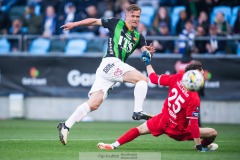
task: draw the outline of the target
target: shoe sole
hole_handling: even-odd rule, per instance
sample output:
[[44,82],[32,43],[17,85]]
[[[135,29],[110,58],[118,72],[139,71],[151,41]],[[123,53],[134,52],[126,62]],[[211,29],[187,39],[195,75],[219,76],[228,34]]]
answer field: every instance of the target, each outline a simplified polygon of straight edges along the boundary
[[138,117],[136,116],[131,118],[134,120],[148,120],[152,118],[152,116],[151,116],[144,115],[144,116]]
[[59,134],[59,138],[62,144],[65,145],[66,145],[66,144],[63,138],[63,134],[62,136],[60,125],[58,123],[57,129],[58,127]]

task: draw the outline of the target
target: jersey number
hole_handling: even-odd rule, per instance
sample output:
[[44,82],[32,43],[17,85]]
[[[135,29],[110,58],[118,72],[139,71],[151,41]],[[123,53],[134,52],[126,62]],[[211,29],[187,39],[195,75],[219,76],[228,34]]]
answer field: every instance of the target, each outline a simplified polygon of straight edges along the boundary
[[172,106],[172,111],[173,109],[174,113],[178,113],[181,109],[181,103],[182,105],[185,101],[182,97],[182,96],[178,94],[178,90],[175,88],[174,88],[170,91],[174,94],[172,96],[168,97],[168,107],[171,108]]

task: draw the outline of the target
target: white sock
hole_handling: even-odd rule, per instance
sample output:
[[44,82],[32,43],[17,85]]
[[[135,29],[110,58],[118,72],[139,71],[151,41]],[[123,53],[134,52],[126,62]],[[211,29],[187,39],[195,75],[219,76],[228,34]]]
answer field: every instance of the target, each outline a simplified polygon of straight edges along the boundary
[[134,112],[138,112],[143,111],[143,103],[146,97],[148,86],[147,87],[147,82],[142,80],[138,82],[137,82],[135,86],[134,92],[135,102],[134,108]]
[[117,141],[111,144],[114,148],[116,148],[120,146],[120,145],[121,144]]
[[80,121],[81,120],[90,112],[90,108],[87,102],[84,103],[77,107],[77,108],[73,113],[68,119],[65,123],[65,125],[69,128],[71,128],[75,123]]

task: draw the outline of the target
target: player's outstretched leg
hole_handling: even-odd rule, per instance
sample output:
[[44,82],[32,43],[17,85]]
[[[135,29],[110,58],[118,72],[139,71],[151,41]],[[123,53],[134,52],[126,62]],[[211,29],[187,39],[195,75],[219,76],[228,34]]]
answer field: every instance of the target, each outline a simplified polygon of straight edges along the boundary
[[61,122],[60,122],[57,127],[59,132],[59,138],[62,144],[65,145],[66,145],[67,141],[67,137],[69,132],[69,128],[65,126],[65,123]]

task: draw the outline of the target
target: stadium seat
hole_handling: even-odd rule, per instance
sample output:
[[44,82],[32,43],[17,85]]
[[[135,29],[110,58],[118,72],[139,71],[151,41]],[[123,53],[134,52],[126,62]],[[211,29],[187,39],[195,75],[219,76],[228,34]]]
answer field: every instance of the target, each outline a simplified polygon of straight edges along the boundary
[[8,54],[6,53],[10,52],[10,44],[7,39],[3,38],[1,38],[0,41],[0,54]]
[[218,12],[222,12],[224,15],[225,16],[225,20],[229,23],[230,23],[231,12],[231,8],[228,6],[217,6],[213,8],[210,19],[211,20],[211,24],[215,23],[214,22],[214,18],[215,20],[216,15]]
[[240,10],[240,6],[236,6],[232,8],[232,11],[230,25],[233,26],[234,26],[235,22],[237,18],[238,10]]
[[97,39],[91,39],[91,41],[90,39],[91,43],[88,43],[87,47],[86,52],[99,53],[99,51],[102,55],[103,42],[104,44],[103,40]]
[[64,52],[66,44],[66,41],[65,40],[55,39],[53,40],[51,40],[50,49],[49,51],[52,52]]
[[141,10],[141,15],[140,22],[144,24],[148,27],[152,25],[153,19],[154,19],[155,11],[154,7],[150,6],[141,6],[142,12]]
[[65,51],[65,55],[83,55],[85,52],[87,48],[87,40],[83,39],[73,39],[69,40],[66,46]]
[[171,14],[171,31],[174,36],[176,29],[176,25],[180,17],[180,15],[181,11],[186,10],[186,7],[184,6],[177,6],[173,7]]
[[40,38],[33,40],[30,46],[29,50],[30,54],[48,54],[48,53],[50,46],[50,40],[45,38]]

